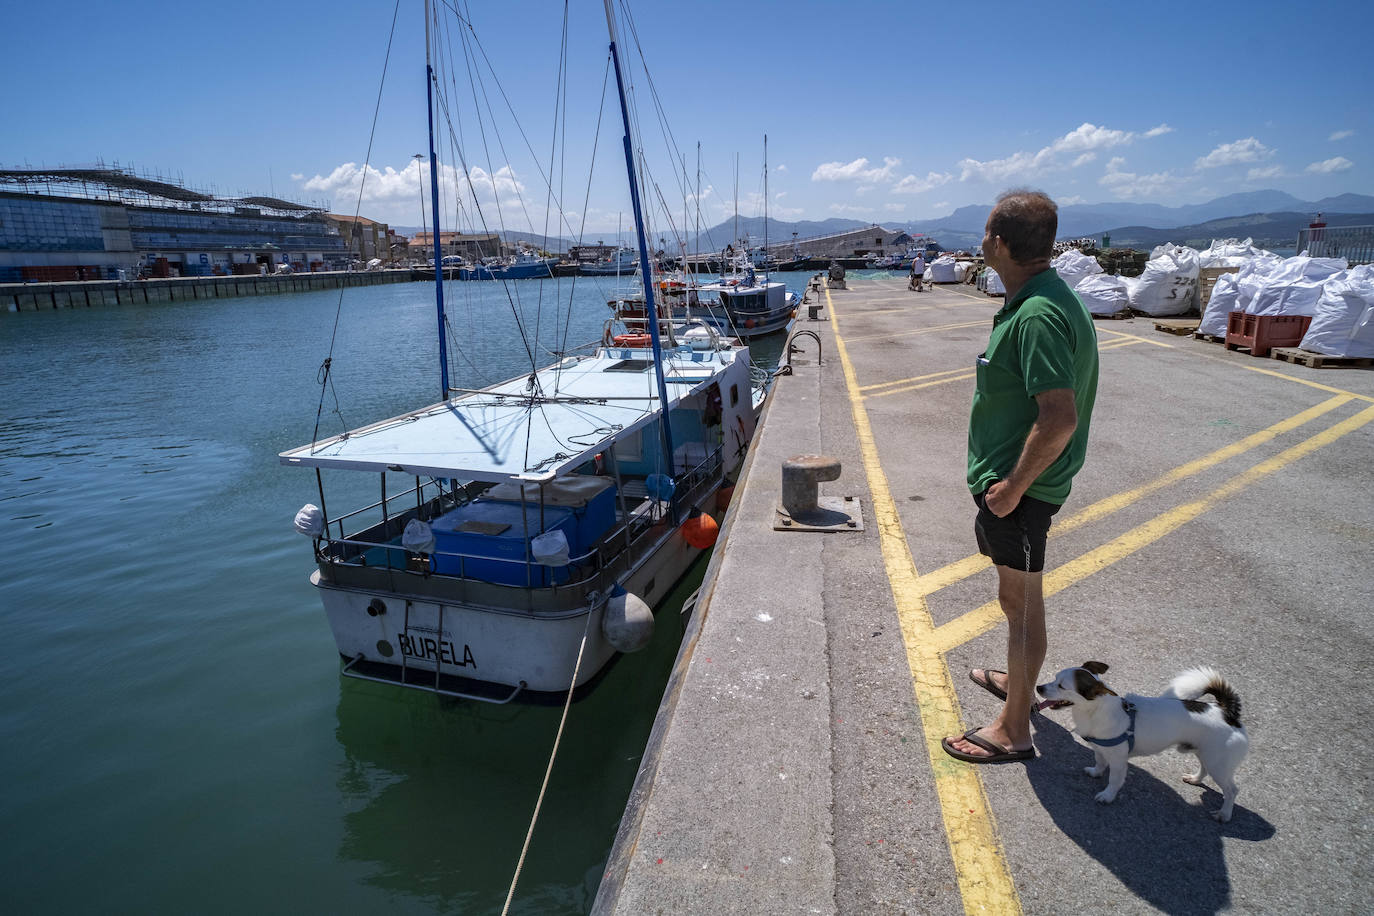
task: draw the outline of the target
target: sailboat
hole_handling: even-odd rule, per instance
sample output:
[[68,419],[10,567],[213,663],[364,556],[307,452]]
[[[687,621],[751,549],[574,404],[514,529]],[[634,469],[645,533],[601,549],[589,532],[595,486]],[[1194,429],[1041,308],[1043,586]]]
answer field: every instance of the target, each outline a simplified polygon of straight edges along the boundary
[[[644,322],[651,346],[621,346],[612,339],[482,390],[452,387],[448,375],[442,277],[436,274],[441,400],[280,454],[283,465],[315,469],[321,499],[298,512],[295,527],[312,540],[315,567],[309,579],[318,590],[342,661],[342,674],[468,699],[504,703],[519,697],[587,688],[617,653],[642,648],[652,635],[654,604],[714,540],[720,492],[738,472],[757,421],[748,350],[718,336],[663,346],[658,319]],[[613,12],[606,0],[606,15],[625,136],[624,153],[636,228],[640,277],[652,277]],[[323,474],[331,470],[374,476],[379,494],[367,506],[328,513]],[[437,240],[440,214],[433,123],[435,79],[427,40],[426,72],[430,111],[431,200]],[[646,282],[644,296],[647,317],[657,315],[653,282]]]

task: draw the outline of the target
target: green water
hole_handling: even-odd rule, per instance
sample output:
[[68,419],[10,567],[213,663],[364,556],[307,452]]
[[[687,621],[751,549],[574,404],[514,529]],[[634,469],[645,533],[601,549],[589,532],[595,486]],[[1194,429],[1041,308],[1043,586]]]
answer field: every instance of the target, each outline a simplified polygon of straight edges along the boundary
[[[297,295],[0,315],[0,520],[7,677],[0,723],[0,797],[7,913],[500,912],[558,727],[558,707],[472,705],[340,678],[333,640],[312,587],[309,542],[292,531],[294,510],[315,497],[314,475],[278,465],[277,453],[310,440],[320,399],[318,371],[339,318],[321,436],[438,400],[432,284],[416,283],[347,290]],[[676,611],[691,582],[666,601],[651,648],[618,661],[593,693],[573,707],[512,913],[585,913],[593,898],[681,635]],[[605,288],[582,279],[567,311],[571,283],[449,283],[453,385],[471,388],[511,376],[558,348],[601,336]],[[779,340],[753,348],[776,363]],[[514,312],[530,330],[526,338],[512,332]]]

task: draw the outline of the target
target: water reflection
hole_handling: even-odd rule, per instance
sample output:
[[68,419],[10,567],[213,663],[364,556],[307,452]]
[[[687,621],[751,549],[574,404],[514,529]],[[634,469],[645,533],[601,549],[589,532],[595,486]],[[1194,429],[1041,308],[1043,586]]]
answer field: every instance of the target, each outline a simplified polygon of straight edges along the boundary
[[[562,706],[490,705],[452,700],[343,677],[340,682],[336,737],[345,754],[336,779],[344,818],[339,858],[367,866],[362,881],[383,891],[438,912],[499,913],[512,878],[559,725]],[[618,658],[592,693],[572,705],[512,908],[513,913],[574,914],[590,910],[681,636],[679,609],[686,595],[699,584],[706,565],[704,557],[659,608],[654,640],[644,652]]]

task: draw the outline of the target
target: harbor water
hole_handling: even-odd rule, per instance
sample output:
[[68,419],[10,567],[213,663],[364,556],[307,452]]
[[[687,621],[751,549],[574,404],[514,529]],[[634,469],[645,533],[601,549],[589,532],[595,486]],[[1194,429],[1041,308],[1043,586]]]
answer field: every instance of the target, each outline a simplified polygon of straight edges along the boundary
[[[0,803],[9,912],[499,912],[510,884],[558,727],[562,707],[472,704],[341,678],[334,642],[309,579],[310,543],[291,529],[295,510],[316,497],[314,474],[280,466],[277,453],[311,440],[318,417],[321,438],[439,400],[433,284],[409,283],[290,295],[0,315],[0,490],[8,695],[0,719]],[[512,909],[514,913],[582,913],[591,905],[680,639],[679,607],[705,569],[701,562],[660,609],[653,646],[617,661],[591,695],[573,705]],[[610,282],[447,283],[453,386],[474,388],[516,375],[602,333]],[[756,361],[775,364],[783,342],[776,337],[754,345]],[[328,385],[319,381],[333,339]],[[782,277],[800,290],[805,276]]]

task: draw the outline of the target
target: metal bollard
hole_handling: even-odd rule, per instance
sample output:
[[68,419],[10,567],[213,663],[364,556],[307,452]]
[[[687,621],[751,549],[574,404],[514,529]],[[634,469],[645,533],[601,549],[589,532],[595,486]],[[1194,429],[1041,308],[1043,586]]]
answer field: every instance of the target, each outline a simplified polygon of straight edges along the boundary
[[863,531],[863,522],[859,500],[851,496],[818,498],[818,483],[840,479],[841,463],[837,458],[815,455],[802,455],[786,459],[782,465],[782,483],[781,504],[775,508],[774,530],[793,531]]

